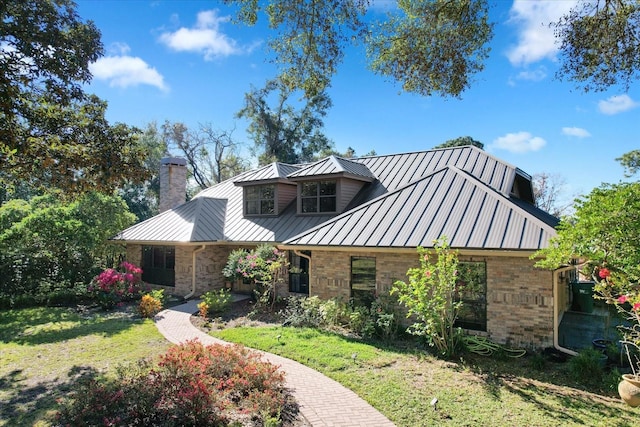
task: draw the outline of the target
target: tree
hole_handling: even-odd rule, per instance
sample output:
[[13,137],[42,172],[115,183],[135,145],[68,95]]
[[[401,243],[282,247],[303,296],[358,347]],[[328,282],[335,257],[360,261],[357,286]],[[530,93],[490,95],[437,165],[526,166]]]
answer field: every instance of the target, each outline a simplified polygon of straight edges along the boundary
[[620,157],[615,159],[625,168],[625,177],[630,177],[636,174],[640,168],[640,150],[633,150],[624,154]]
[[492,25],[488,23],[488,9],[486,0],[468,0],[456,1],[440,0],[398,1],[398,8],[385,22],[365,22],[364,17],[371,2],[367,0],[272,0],[268,2],[259,2],[252,0],[226,0],[227,3],[240,5],[238,16],[240,21],[250,25],[256,24],[260,11],[267,13],[270,27],[279,33],[269,44],[274,54],[274,62],[282,66],[280,77],[289,88],[301,89],[307,98],[315,97],[326,89],[344,56],[344,50],[349,43],[363,40],[367,46],[371,70],[401,83],[404,90],[425,95],[437,94],[457,96],[469,86],[472,75],[482,70],[488,50],[486,46],[492,35]]
[[407,330],[412,334],[424,337],[434,346],[440,354],[449,357],[456,355],[461,346],[461,334],[459,329],[454,326],[463,303],[456,298],[458,262],[457,252],[450,249],[445,237],[434,242],[435,262],[431,261],[431,254],[425,249],[419,246],[418,251],[420,267],[410,269],[407,273],[409,282],[397,281],[393,284],[391,294],[397,293],[399,301],[407,307],[407,317],[412,317],[416,320]]
[[565,77],[583,86],[585,91],[601,91],[615,85],[621,85],[627,89],[640,77],[640,3],[636,0],[596,0],[585,2],[578,2],[578,5],[554,24],[556,36],[560,41],[561,65],[557,75],[561,78]]
[[137,183],[127,182],[118,190],[118,194],[124,199],[131,212],[136,215],[139,221],[145,220],[159,213],[159,177],[160,163],[162,158],[167,155],[168,151],[167,143],[164,138],[155,122],[149,122],[138,140],[138,143],[145,154],[143,166],[147,173],[148,178],[145,182]]
[[532,180],[534,198],[536,207],[540,208],[554,216],[559,218],[567,213],[571,207],[571,203],[566,202],[562,203],[559,198],[566,183],[565,179],[561,176],[557,174],[544,173],[538,173],[533,175]]
[[474,146],[484,150],[484,144],[476,140],[469,136],[465,136],[449,140],[441,144],[437,145],[432,148],[437,149],[464,146]]
[[75,4],[70,0],[7,0],[0,5],[0,185],[11,186],[29,176],[29,185],[38,188],[62,188],[67,195],[95,189],[111,191],[127,180],[145,179],[140,169],[142,154],[136,147],[136,130],[122,124],[110,126],[104,117],[106,103],[83,92],[82,85],[90,81],[89,63],[96,61],[103,52],[99,32],[92,22],[82,22],[75,11]]
[[247,164],[238,154],[238,144],[232,138],[233,131],[215,130],[211,124],[200,124],[198,131],[190,131],[184,123],[177,122],[173,123],[166,121],[162,126],[164,138],[171,148],[179,150],[186,160],[190,171],[193,178],[201,189],[205,189],[216,183],[221,182],[242,172],[247,170]]
[[[293,164],[312,161],[318,153],[332,149],[332,143],[320,130],[323,126],[322,119],[331,105],[331,99],[324,91],[303,101],[304,105],[299,109],[288,103],[293,92],[282,80],[277,79],[268,81],[263,89],[254,89],[245,95],[245,106],[236,114],[240,118],[244,118],[250,121],[248,132],[255,143],[255,149],[259,153],[259,163],[263,165],[276,161]],[[274,108],[269,105],[269,95],[277,90],[277,97]]]
[[553,268],[569,264],[571,260],[579,258],[583,260],[582,270],[587,277],[591,277],[596,268],[604,265],[615,266],[616,270],[624,272],[633,281],[640,281],[640,247],[637,243],[640,239],[640,182],[633,183],[605,184],[595,189],[588,195],[577,199],[575,203],[575,214],[571,217],[563,218],[558,227],[558,234],[547,248],[540,251],[535,255],[545,257],[537,264],[542,267]]
[[28,201],[13,199],[0,207],[0,275],[3,279],[0,288],[0,295],[16,296],[20,294],[33,294],[51,288],[68,288],[80,283],[88,283],[100,269],[112,266],[123,250],[123,246],[107,241],[110,237],[132,224],[135,219],[121,198],[91,192],[70,203],[61,202],[57,195],[51,194],[36,197]]
[[[290,89],[301,89],[309,99],[329,87],[349,44],[364,43],[372,71],[400,84],[403,90],[427,96],[435,95],[459,97],[473,82],[474,76],[483,70],[495,24],[489,21],[488,11],[491,2],[487,0],[399,0],[383,20],[367,14],[374,0],[224,0],[228,4],[239,5],[237,20],[251,26],[257,22],[261,13],[266,15],[270,27],[277,35],[269,41],[274,63],[280,66],[280,77]],[[571,11],[553,24],[561,52],[559,76],[583,84],[586,90],[602,90],[618,84],[628,87],[637,79],[640,66],[640,3],[636,0],[596,0],[579,2]]]

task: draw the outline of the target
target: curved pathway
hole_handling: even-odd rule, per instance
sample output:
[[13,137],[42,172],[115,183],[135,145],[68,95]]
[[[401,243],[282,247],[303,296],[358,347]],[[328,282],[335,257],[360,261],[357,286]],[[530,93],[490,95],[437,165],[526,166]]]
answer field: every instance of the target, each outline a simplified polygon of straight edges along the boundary
[[[300,413],[312,427],[326,426],[331,427],[352,427],[361,426],[380,427],[395,426],[392,422],[357,395],[337,382],[312,369],[292,360],[266,352],[261,352],[264,360],[279,366],[285,372],[287,385],[292,391],[300,407]],[[208,335],[192,325],[190,318],[192,314],[197,312],[197,300],[193,300],[184,304],[164,310],[157,315],[154,320],[158,329],[170,342],[178,344],[188,340],[198,339],[202,343],[206,345],[215,343],[226,344],[226,342]]]

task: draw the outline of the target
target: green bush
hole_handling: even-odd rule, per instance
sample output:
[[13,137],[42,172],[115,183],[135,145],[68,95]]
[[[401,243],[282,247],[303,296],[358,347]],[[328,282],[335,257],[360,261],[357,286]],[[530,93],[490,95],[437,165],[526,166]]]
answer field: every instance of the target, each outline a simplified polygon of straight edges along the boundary
[[209,314],[222,314],[230,308],[232,301],[232,296],[229,290],[225,289],[221,289],[219,290],[209,291],[201,296],[202,301],[208,308],[207,310]]
[[567,365],[569,376],[575,381],[587,385],[598,385],[602,380],[604,373],[603,360],[606,360],[606,355],[592,348],[588,348],[580,351],[577,356],[570,359]]

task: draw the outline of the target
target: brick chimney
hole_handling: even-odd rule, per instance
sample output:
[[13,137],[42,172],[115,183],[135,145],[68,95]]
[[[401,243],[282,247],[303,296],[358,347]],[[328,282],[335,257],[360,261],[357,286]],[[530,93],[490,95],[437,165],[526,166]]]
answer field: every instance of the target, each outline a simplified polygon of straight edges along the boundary
[[187,173],[186,160],[182,158],[174,157],[161,158],[160,171],[160,190],[159,211],[162,212],[172,209],[184,203],[186,199],[186,187]]

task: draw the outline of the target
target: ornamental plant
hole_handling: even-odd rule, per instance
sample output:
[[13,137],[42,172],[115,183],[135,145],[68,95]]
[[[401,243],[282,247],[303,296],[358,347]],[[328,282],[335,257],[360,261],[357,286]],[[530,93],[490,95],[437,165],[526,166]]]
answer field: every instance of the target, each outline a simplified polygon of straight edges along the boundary
[[623,337],[623,342],[626,356],[628,359],[635,378],[640,379],[640,355],[636,353],[640,345],[640,282],[637,280],[631,281],[628,276],[622,271],[602,266],[595,269],[593,273],[593,277],[598,279],[594,289],[596,293],[595,297],[602,299],[608,304],[614,305],[619,313],[627,320],[627,324],[619,325],[618,327]]
[[[538,259],[535,266],[552,269],[565,265],[575,264],[583,276],[591,278],[596,282],[595,296],[614,306],[629,321],[629,326],[621,329],[624,338],[631,347],[640,345],[640,244],[640,182],[613,184],[605,184],[595,189],[588,195],[575,200],[575,214],[571,217],[563,218],[558,227],[558,233],[547,248],[537,252],[531,257]],[[636,377],[640,376],[640,361],[636,358],[632,366]]]
[[143,270],[131,263],[125,261],[120,264],[121,271],[110,268],[106,269],[93,279],[88,288],[89,295],[93,297],[103,309],[110,309],[127,301],[131,301],[137,299],[147,289],[141,278],[142,271]]
[[462,330],[454,326],[463,302],[456,300],[457,273],[458,263],[457,253],[449,248],[446,238],[443,237],[434,242],[433,252],[421,247],[417,247],[420,263],[420,267],[408,269],[408,282],[396,281],[390,291],[392,295],[397,293],[399,302],[407,307],[407,317],[413,317],[417,320],[406,331],[412,334],[426,338],[429,345],[434,346],[440,355],[449,358],[454,356],[462,349]]
[[189,341],[183,344],[172,347],[155,362],[143,361],[137,364],[118,369],[117,378],[104,378],[89,381],[71,394],[70,398],[61,400],[62,405],[57,417],[58,425],[179,426],[209,426],[246,425],[243,421],[256,421],[250,425],[264,425],[265,421],[285,417],[296,418],[297,407],[285,386],[284,375],[275,365],[261,360],[260,355],[238,345],[223,345],[217,344],[206,346],[196,341]]

